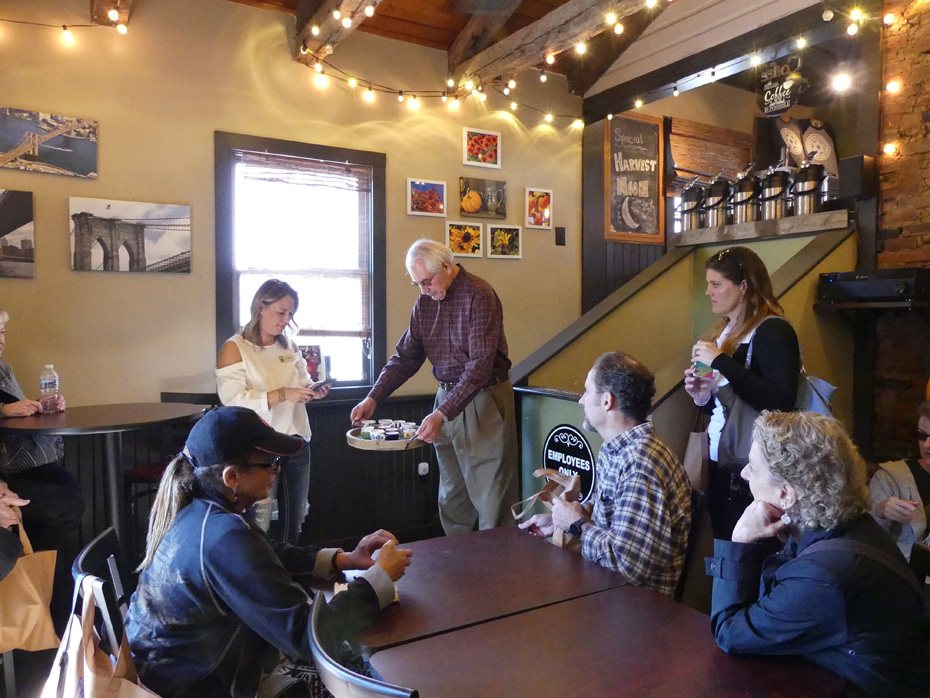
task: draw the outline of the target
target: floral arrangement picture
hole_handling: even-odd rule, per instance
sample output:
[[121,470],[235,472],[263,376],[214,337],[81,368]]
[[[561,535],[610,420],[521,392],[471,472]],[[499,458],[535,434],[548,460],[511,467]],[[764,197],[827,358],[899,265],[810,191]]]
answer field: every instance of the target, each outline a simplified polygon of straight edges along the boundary
[[548,229],[552,229],[552,190],[536,188],[526,188],[525,218],[524,225],[529,228]]
[[482,242],[482,224],[452,221],[446,221],[447,244],[455,256],[483,257]]
[[445,217],[446,182],[407,178],[407,215]]
[[522,239],[520,226],[509,226],[488,224],[488,259],[522,259]]
[[500,133],[465,127],[463,127],[463,164],[479,167],[501,169],[501,153],[502,145]]

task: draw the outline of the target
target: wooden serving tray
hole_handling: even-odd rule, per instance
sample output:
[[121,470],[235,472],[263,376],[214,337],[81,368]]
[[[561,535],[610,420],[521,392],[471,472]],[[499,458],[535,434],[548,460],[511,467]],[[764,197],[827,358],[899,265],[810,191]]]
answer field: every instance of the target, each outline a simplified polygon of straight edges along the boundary
[[362,450],[383,451],[400,451],[418,448],[426,444],[420,439],[415,438],[410,441],[405,440],[389,441],[385,440],[375,441],[361,438],[360,434],[361,428],[353,428],[346,432],[346,439],[349,446]]

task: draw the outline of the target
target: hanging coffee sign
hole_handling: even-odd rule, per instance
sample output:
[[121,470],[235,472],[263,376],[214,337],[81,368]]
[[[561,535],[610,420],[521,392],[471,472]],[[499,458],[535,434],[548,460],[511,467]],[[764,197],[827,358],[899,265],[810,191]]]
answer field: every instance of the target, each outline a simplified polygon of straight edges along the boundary
[[627,113],[605,121],[604,162],[605,196],[605,239],[609,241],[660,244],[665,243],[664,201],[662,183],[664,163],[664,134],[663,119],[644,115]]
[[595,460],[589,444],[580,431],[572,426],[563,424],[556,427],[548,434],[543,450],[542,467],[556,470],[568,476],[579,476],[580,482],[580,495],[579,500],[583,503],[589,499],[593,491],[595,476]]
[[758,104],[765,117],[775,117],[785,112],[797,103],[800,95],[806,87],[806,82],[800,73],[801,61],[800,56],[793,55],[787,57],[784,62],[772,61],[760,67],[759,81],[757,89]]

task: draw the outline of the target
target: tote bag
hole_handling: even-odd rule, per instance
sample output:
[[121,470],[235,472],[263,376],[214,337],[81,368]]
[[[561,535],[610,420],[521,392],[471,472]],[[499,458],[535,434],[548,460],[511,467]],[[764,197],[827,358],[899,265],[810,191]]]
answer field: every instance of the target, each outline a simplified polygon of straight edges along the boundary
[[691,483],[691,488],[706,492],[709,478],[709,440],[706,428],[703,424],[703,413],[698,409],[692,430],[689,435],[686,449],[682,463]]
[[34,552],[21,521],[18,526],[23,553],[8,576],[0,582],[0,654],[16,649],[35,651],[54,648],[58,643],[49,609],[53,586],[54,569],[57,555],[56,551],[44,551]]
[[78,592],[76,588],[72,613],[50,673],[40,698],[151,698],[156,695],[140,684],[124,632],[115,660],[106,652],[99,648],[99,640],[94,628],[95,604],[92,576],[85,576],[80,583],[84,606],[80,615],[76,613]]

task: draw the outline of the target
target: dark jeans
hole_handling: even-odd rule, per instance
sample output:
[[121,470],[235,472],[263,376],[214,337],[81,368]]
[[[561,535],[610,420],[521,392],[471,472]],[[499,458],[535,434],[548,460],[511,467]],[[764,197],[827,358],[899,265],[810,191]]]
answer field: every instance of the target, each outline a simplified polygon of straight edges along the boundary
[[0,476],[8,485],[11,490],[31,502],[22,508],[23,524],[34,550],[54,550],[58,552],[51,609],[56,628],[59,633],[63,630],[70,612],[72,585],[70,573],[71,561],[64,553],[67,544],[76,537],[84,506],[78,481],[57,463],[50,463],[24,472]]
[[753,500],[748,484],[739,474],[720,468],[716,462],[711,461],[708,489],[708,510],[711,520],[713,535],[714,539],[731,540],[733,529],[746,508]]

